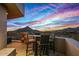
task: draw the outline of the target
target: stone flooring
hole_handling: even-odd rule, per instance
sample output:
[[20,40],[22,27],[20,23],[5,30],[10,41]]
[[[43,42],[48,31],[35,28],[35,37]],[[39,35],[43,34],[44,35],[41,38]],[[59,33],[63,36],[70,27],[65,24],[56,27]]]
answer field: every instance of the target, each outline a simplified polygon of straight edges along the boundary
[[12,43],[8,44],[7,47],[10,48],[16,48],[16,56],[26,56],[26,44],[23,43],[19,40],[16,40],[12,41]]
[[[8,44],[7,47],[10,48],[16,48],[16,56],[26,56],[26,44],[21,42],[20,40],[13,40],[12,43]],[[54,55],[52,50],[50,50],[50,54],[48,55],[53,56],[64,56],[64,54],[57,52],[56,51]],[[31,51],[32,54],[28,56],[33,56],[33,52]]]

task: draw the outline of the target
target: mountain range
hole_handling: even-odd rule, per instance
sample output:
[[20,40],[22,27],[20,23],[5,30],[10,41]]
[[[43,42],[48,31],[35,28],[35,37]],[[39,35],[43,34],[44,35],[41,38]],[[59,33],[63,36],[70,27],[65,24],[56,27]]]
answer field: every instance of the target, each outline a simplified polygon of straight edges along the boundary
[[27,26],[28,27],[23,28],[13,31],[9,31],[7,32],[7,36],[10,37],[14,36],[18,38],[20,37],[19,33],[22,32],[28,32],[30,34],[39,34],[43,33],[37,30],[34,30]]
[[[18,38],[20,37],[19,33],[22,32],[28,32],[30,34],[39,34],[43,33],[43,32],[36,30],[34,30],[27,26],[28,27],[23,28],[13,31],[9,31],[7,32],[7,36],[14,36]],[[58,32],[69,32],[73,31],[74,32],[78,32],[79,34],[79,27],[75,28],[69,28],[61,30],[52,31],[48,31],[47,33],[51,33]]]

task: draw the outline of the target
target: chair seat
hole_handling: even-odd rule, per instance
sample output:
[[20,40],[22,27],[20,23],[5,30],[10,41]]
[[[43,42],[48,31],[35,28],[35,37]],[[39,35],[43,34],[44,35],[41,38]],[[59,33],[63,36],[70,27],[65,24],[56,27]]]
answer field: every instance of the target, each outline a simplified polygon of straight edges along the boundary
[[33,50],[31,46],[29,49],[28,47],[28,51],[32,51]]
[[42,45],[51,45],[49,44],[39,44]]
[[35,39],[29,39],[29,42],[35,42]]
[[30,39],[26,42],[27,46],[26,51],[26,55],[28,55],[28,52],[33,51],[33,45],[35,41],[34,39]]
[[30,43],[34,43],[36,41],[34,39],[30,39],[24,43],[27,43],[25,44]]

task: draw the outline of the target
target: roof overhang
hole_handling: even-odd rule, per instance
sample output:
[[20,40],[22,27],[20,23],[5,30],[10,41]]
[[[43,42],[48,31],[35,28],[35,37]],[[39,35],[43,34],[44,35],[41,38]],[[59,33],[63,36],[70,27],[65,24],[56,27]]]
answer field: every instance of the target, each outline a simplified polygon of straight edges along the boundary
[[6,10],[8,14],[7,17],[9,19],[17,18],[23,16],[24,15],[24,11],[23,4],[19,3],[5,3],[1,4]]

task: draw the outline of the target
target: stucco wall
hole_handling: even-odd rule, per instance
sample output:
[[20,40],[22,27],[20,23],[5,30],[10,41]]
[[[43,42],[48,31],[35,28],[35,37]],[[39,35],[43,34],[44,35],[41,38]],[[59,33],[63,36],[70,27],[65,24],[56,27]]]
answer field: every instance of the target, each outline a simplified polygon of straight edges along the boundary
[[16,49],[14,48],[4,48],[0,50],[0,56],[16,56]]
[[[79,56],[79,47],[78,47],[79,46],[79,42],[74,40],[72,38],[73,42],[71,40],[66,40],[66,54],[67,56]],[[78,42],[78,44],[76,45],[74,43]],[[78,45],[78,46],[77,45]]]
[[6,36],[7,38],[6,31],[6,23],[7,15],[5,10],[3,10],[5,9],[0,6],[0,49],[4,48],[5,46],[6,48],[6,41],[7,43]]
[[79,41],[73,40],[75,39],[61,37],[57,37],[55,41],[55,50],[68,56],[79,56]]
[[55,50],[57,51],[65,54],[65,47],[66,49],[65,44],[65,39],[57,38],[55,40]]

